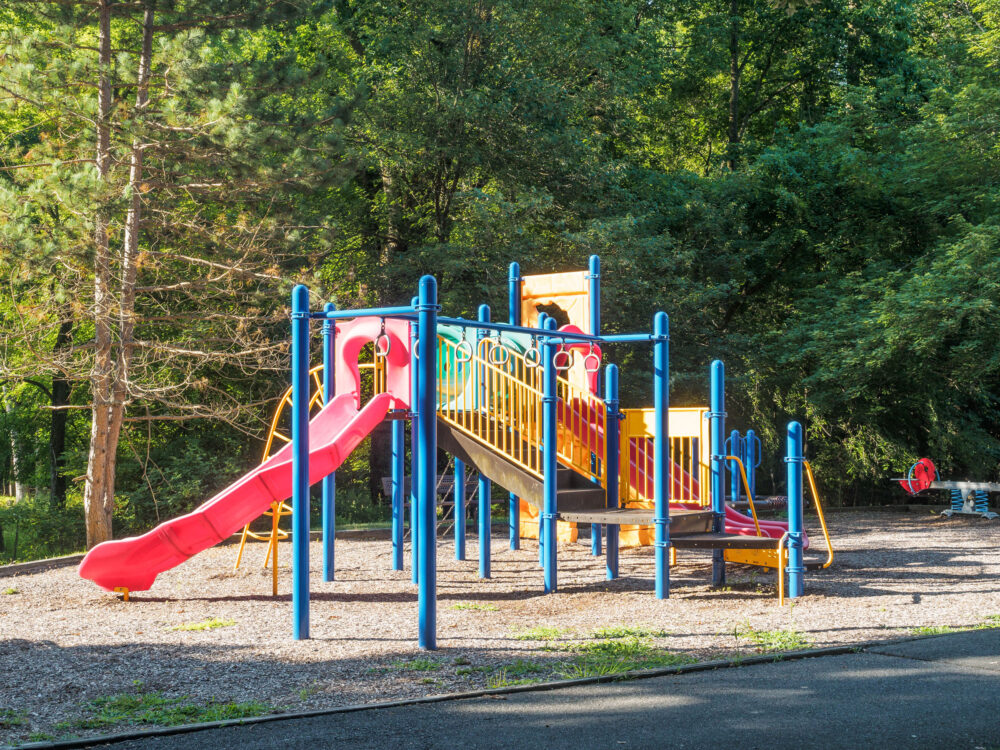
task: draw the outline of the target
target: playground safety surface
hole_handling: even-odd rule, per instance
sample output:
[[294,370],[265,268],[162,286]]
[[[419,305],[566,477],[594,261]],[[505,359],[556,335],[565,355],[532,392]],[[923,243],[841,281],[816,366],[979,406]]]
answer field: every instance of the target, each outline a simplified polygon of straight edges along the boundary
[[[958,629],[998,625],[1000,611],[1000,523],[917,514],[843,512],[829,518],[838,556],[832,569],[806,576],[806,596],[781,609],[775,603],[773,574],[730,565],[729,587],[711,590],[708,554],[684,551],[672,574],[671,599],[658,602],[653,595],[651,550],[623,550],[620,581],[605,582],[603,560],[589,556],[589,542],[560,546],[560,593],[544,597],[534,542],[513,553],[499,535],[493,538],[493,580],[478,581],[475,538],[470,534],[467,562],[455,562],[450,538],[439,540],[439,651],[429,655],[416,649],[416,593],[408,572],[391,572],[388,539],[347,539],[337,542],[338,581],[323,584],[314,573],[311,641],[292,642],[287,551],[279,559],[283,596],[270,598],[270,574],[262,570],[263,545],[249,549],[242,569],[233,573],[234,547],[217,547],[160,576],[150,592],[136,592],[128,604],[78,578],[72,567],[1,579],[0,605],[0,743],[101,734],[128,728],[128,723],[84,729],[95,700],[126,694],[156,693],[164,699],[202,705],[216,701],[259,702],[273,710],[298,711],[472,690],[522,679],[549,680],[580,667],[579,656],[601,640],[595,629],[619,629],[644,652],[666,650],[687,659],[706,660],[748,655],[792,643],[823,647],[897,638],[947,627]],[[171,629],[210,622],[228,623],[200,630]],[[320,570],[320,547],[312,544],[313,572]],[[953,701],[941,692],[942,712]]]

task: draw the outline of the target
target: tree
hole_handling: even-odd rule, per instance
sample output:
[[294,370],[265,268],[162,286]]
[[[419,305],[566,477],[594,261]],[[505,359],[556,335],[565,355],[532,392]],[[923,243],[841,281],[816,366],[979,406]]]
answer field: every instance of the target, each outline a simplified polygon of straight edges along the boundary
[[[26,131],[4,139],[0,210],[5,269],[20,291],[14,301],[23,324],[18,334],[21,351],[35,350],[53,333],[64,346],[73,324],[75,342],[65,368],[49,357],[46,368],[87,384],[91,413],[85,504],[88,546],[110,538],[117,452],[123,426],[132,421],[216,418],[252,433],[243,421],[260,416],[245,400],[256,370],[284,370],[281,317],[289,279],[299,273],[310,249],[308,228],[289,218],[300,192],[340,179],[338,125],[346,109],[340,101],[295,111],[290,95],[295,86],[328,73],[328,59],[319,56],[304,68],[293,49],[274,44],[265,31],[292,30],[315,9],[286,3],[222,0],[149,0],[139,3],[93,0],[65,3],[39,0],[21,5],[6,26],[7,51],[0,80],[0,106],[6,119],[27,121]],[[5,361],[6,374],[24,377],[24,361]]]

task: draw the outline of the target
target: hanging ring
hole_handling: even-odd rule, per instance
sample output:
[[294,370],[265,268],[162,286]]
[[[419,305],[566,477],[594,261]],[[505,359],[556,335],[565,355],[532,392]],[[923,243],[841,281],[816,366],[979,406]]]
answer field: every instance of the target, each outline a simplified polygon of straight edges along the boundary
[[[573,359],[573,351],[570,349],[561,349],[553,356],[553,364],[556,371],[561,372],[567,371],[572,367]],[[562,364],[560,364],[560,357],[562,357]]]
[[474,354],[472,346],[467,340],[464,335],[460,343],[455,346],[454,360],[456,364],[463,364],[471,362]]
[[510,359],[510,352],[506,345],[498,338],[497,343],[491,346],[488,352],[488,360],[490,364],[501,366],[505,365]]
[[537,368],[542,362],[542,354],[538,346],[537,340],[532,337],[532,343],[530,348],[525,351],[523,358],[525,366],[529,368]]
[[601,364],[601,357],[595,350],[593,344],[591,344],[588,352],[583,361],[583,365],[586,373],[591,374],[599,372]]
[[375,348],[375,355],[378,357],[386,358],[389,354],[391,350],[391,340],[385,329],[385,320],[382,318],[380,331],[374,342]]

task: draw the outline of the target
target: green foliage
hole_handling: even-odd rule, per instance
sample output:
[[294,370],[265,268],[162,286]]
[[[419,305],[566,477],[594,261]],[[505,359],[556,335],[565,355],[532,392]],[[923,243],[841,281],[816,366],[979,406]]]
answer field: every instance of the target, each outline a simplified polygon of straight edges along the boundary
[[765,653],[789,651],[793,651],[811,648],[811,644],[803,634],[793,629],[786,629],[764,630],[754,628],[748,622],[734,630],[734,635],[738,641],[742,639],[748,640],[759,653]]
[[54,509],[47,499],[37,495],[31,495],[21,503],[14,503],[11,498],[0,498],[0,528],[3,534],[3,544],[0,548],[0,561],[7,562],[26,561],[75,553],[83,550],[85,541],[82,501],[79,495],[71,495],[65,507]]
[[501,609],[496,605],[488,603],[474,602],[461,602],[451,606],[452,610],[475,611],[496,612]]
[[164,726],[244,718],[260,715],[275,711],[273,707],[259,702],[228,702],[210,701],[204,704],[194,702],[185,696],[173,697],[154,691],[147,691],[139,684],[136,692],[97,698],[87,704],[80,718],[57,725],[57,729],[101,729],[114,726],[145,725]]
[[400,660],[392,662],[391,666],[396,669],[407,671],[415,671],[419,672],[434,671],[442,669],[443,663],[437,660],[422,658],[416,658],[408,660]]
[[527,629],[518,631],[512,634],[513,640],[538,641],[544,641],[561,639],[572,635],[572,631],[546,626],[537,626]]

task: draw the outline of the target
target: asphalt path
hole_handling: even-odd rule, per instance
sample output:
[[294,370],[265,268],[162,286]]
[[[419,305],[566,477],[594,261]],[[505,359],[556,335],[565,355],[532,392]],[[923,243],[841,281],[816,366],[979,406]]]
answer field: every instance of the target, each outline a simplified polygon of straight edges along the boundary
[[704,748],[715,750],[797,748],[928,748],[997,750],[1000,746],[1000,629],[970,632],[866,649],[861,652],[603,684],[579,685],[561,689],[368,710],[231,727],[101,745],[116,750],[235,748],[290,748],[429,749],[530,748],[538,750]]

